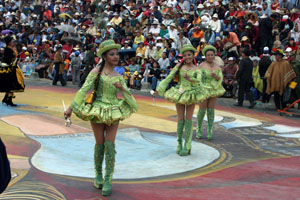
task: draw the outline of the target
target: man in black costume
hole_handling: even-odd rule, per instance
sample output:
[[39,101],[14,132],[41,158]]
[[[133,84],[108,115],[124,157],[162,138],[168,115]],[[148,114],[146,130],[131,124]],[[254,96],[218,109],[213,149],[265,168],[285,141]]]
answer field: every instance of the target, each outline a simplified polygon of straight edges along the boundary
[[250,103],[250,104],[249,108],[253,108],[256,104],[256,102],[254,100],[253,95],[250,89],[254,84],[253,81],[252,73],[253,69],[253,63],[250,59],[249,57],[250,55],[250,51],[247,49],[243,49],[242,51],[242,55],[243,59],[241,60],[240,65],[238,71],[237,70],[236,81],[237,79],[239,84],[238,99],[238,103],[235,104],[235,106],[243,106],[244,94],[245,92],[246,94],[246,96]]

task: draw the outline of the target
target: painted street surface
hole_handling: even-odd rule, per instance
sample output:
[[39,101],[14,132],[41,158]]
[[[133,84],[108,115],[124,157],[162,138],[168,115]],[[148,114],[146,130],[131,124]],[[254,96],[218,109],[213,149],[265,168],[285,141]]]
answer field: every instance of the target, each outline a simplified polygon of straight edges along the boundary
[[[111,199],[120,200],[149,200],[182,199],[186,200],[203,199],[262,199],[266,200],[283,199],[295,200],[300,198],[300,120],[293,117],[284,117],[271,113],[265,113],[262,106],[257,106],[253,111],[246,108],[234,108],[229,105],[228,100],[219,99],[216,109],[216,115],[214,127],[214,140],[210,141],[206,140],[206,120],[203,127],[204,139],[199,140],[193,137],[191,156],[181,157],[176,154],[176,115],[175,106],[162,99],[156,99],[155,104],[152,98],[147,95],[135,95],[140,110],[120,124],[116,141],[117,152],[112,195],[107,198],[102,197],[100,190],[93,188],[94,165],[93,158],[94,138],[89,123],[82,121],[73,114],[71,127],[66,127],[63,115],[62,99],[69,106],[77,89],[71,87],[63,88],[40,84],[40,86],[28,86],[25,93],[16,94],[15,101],[19,106],[15,108],[0,105],[0,135],[6,146],[11,165],[13,178],[7,190],[0,196],[0,200],[18,199],[81,200]],[[197,105],[194,117],[194,134],[196,131],[196,123]]]

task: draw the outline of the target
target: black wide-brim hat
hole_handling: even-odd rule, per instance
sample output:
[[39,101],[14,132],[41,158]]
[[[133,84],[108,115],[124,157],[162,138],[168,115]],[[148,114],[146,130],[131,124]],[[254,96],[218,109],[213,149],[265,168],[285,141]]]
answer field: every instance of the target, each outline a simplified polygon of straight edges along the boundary
[[246,56],[250,56],[251,54],[250,50],[248,48],[244,48],[242,51]]
[[273,54],[274,55],[281,55],[282,57],[285,56],[284,51],[281,49],[276,50]]
[[6,36],[4,39],[5,43],[8,44],[14,39],[10,36]]

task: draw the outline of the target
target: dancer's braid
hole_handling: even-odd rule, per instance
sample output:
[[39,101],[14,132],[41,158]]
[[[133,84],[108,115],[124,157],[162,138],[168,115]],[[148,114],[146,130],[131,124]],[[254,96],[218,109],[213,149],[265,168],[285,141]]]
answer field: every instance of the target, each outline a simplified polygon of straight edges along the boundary
[[180,70],[185,63],[186,62],[182,62],[182,64],[181,62],[178,68],[178,71],[180,71]]
[[92,102],[93,100],[93,103],[96,98],[97,97],[96,92],[98,88],[100,80],[100,77],[105,65],[105,61],[103,58],[103,61],[97,65],[100,65],[100,68],[95,81],[94,86],[94,92]]
[[178,68],[178,70],[175,75],[175,76],[179,76],[180,71],[182,67],[185,63],[186,62],[182,62],[182,64],[181,62]]

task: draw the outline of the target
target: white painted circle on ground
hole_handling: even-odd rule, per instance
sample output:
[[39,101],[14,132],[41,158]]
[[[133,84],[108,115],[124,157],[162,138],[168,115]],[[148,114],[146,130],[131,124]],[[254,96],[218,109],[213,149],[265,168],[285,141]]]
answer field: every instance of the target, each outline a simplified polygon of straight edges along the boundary
[[[118,132],[116,143],[116,149],[117,153],[115,170],[113,179],[134,179],[155,177],[180,173],[193,170],[207,165],[218,159],[220,155],[219,151],[207,145],[196,142],[192,143],[192,152],[190,156],[182,157],[176,154],[176,148],[177,142],[175,137],[166,135],[150,133],[140,133],[138,129],[123,129]],[[93,160],[94,138],[92,134],[81,134],[77,135],[67,135],[43,137],[33,136],[31,137],[41,143],[41,147],[32,158],[32,164],[38,169],[45,172],[63,175],[92,178],[94,177],[94,164]]]

